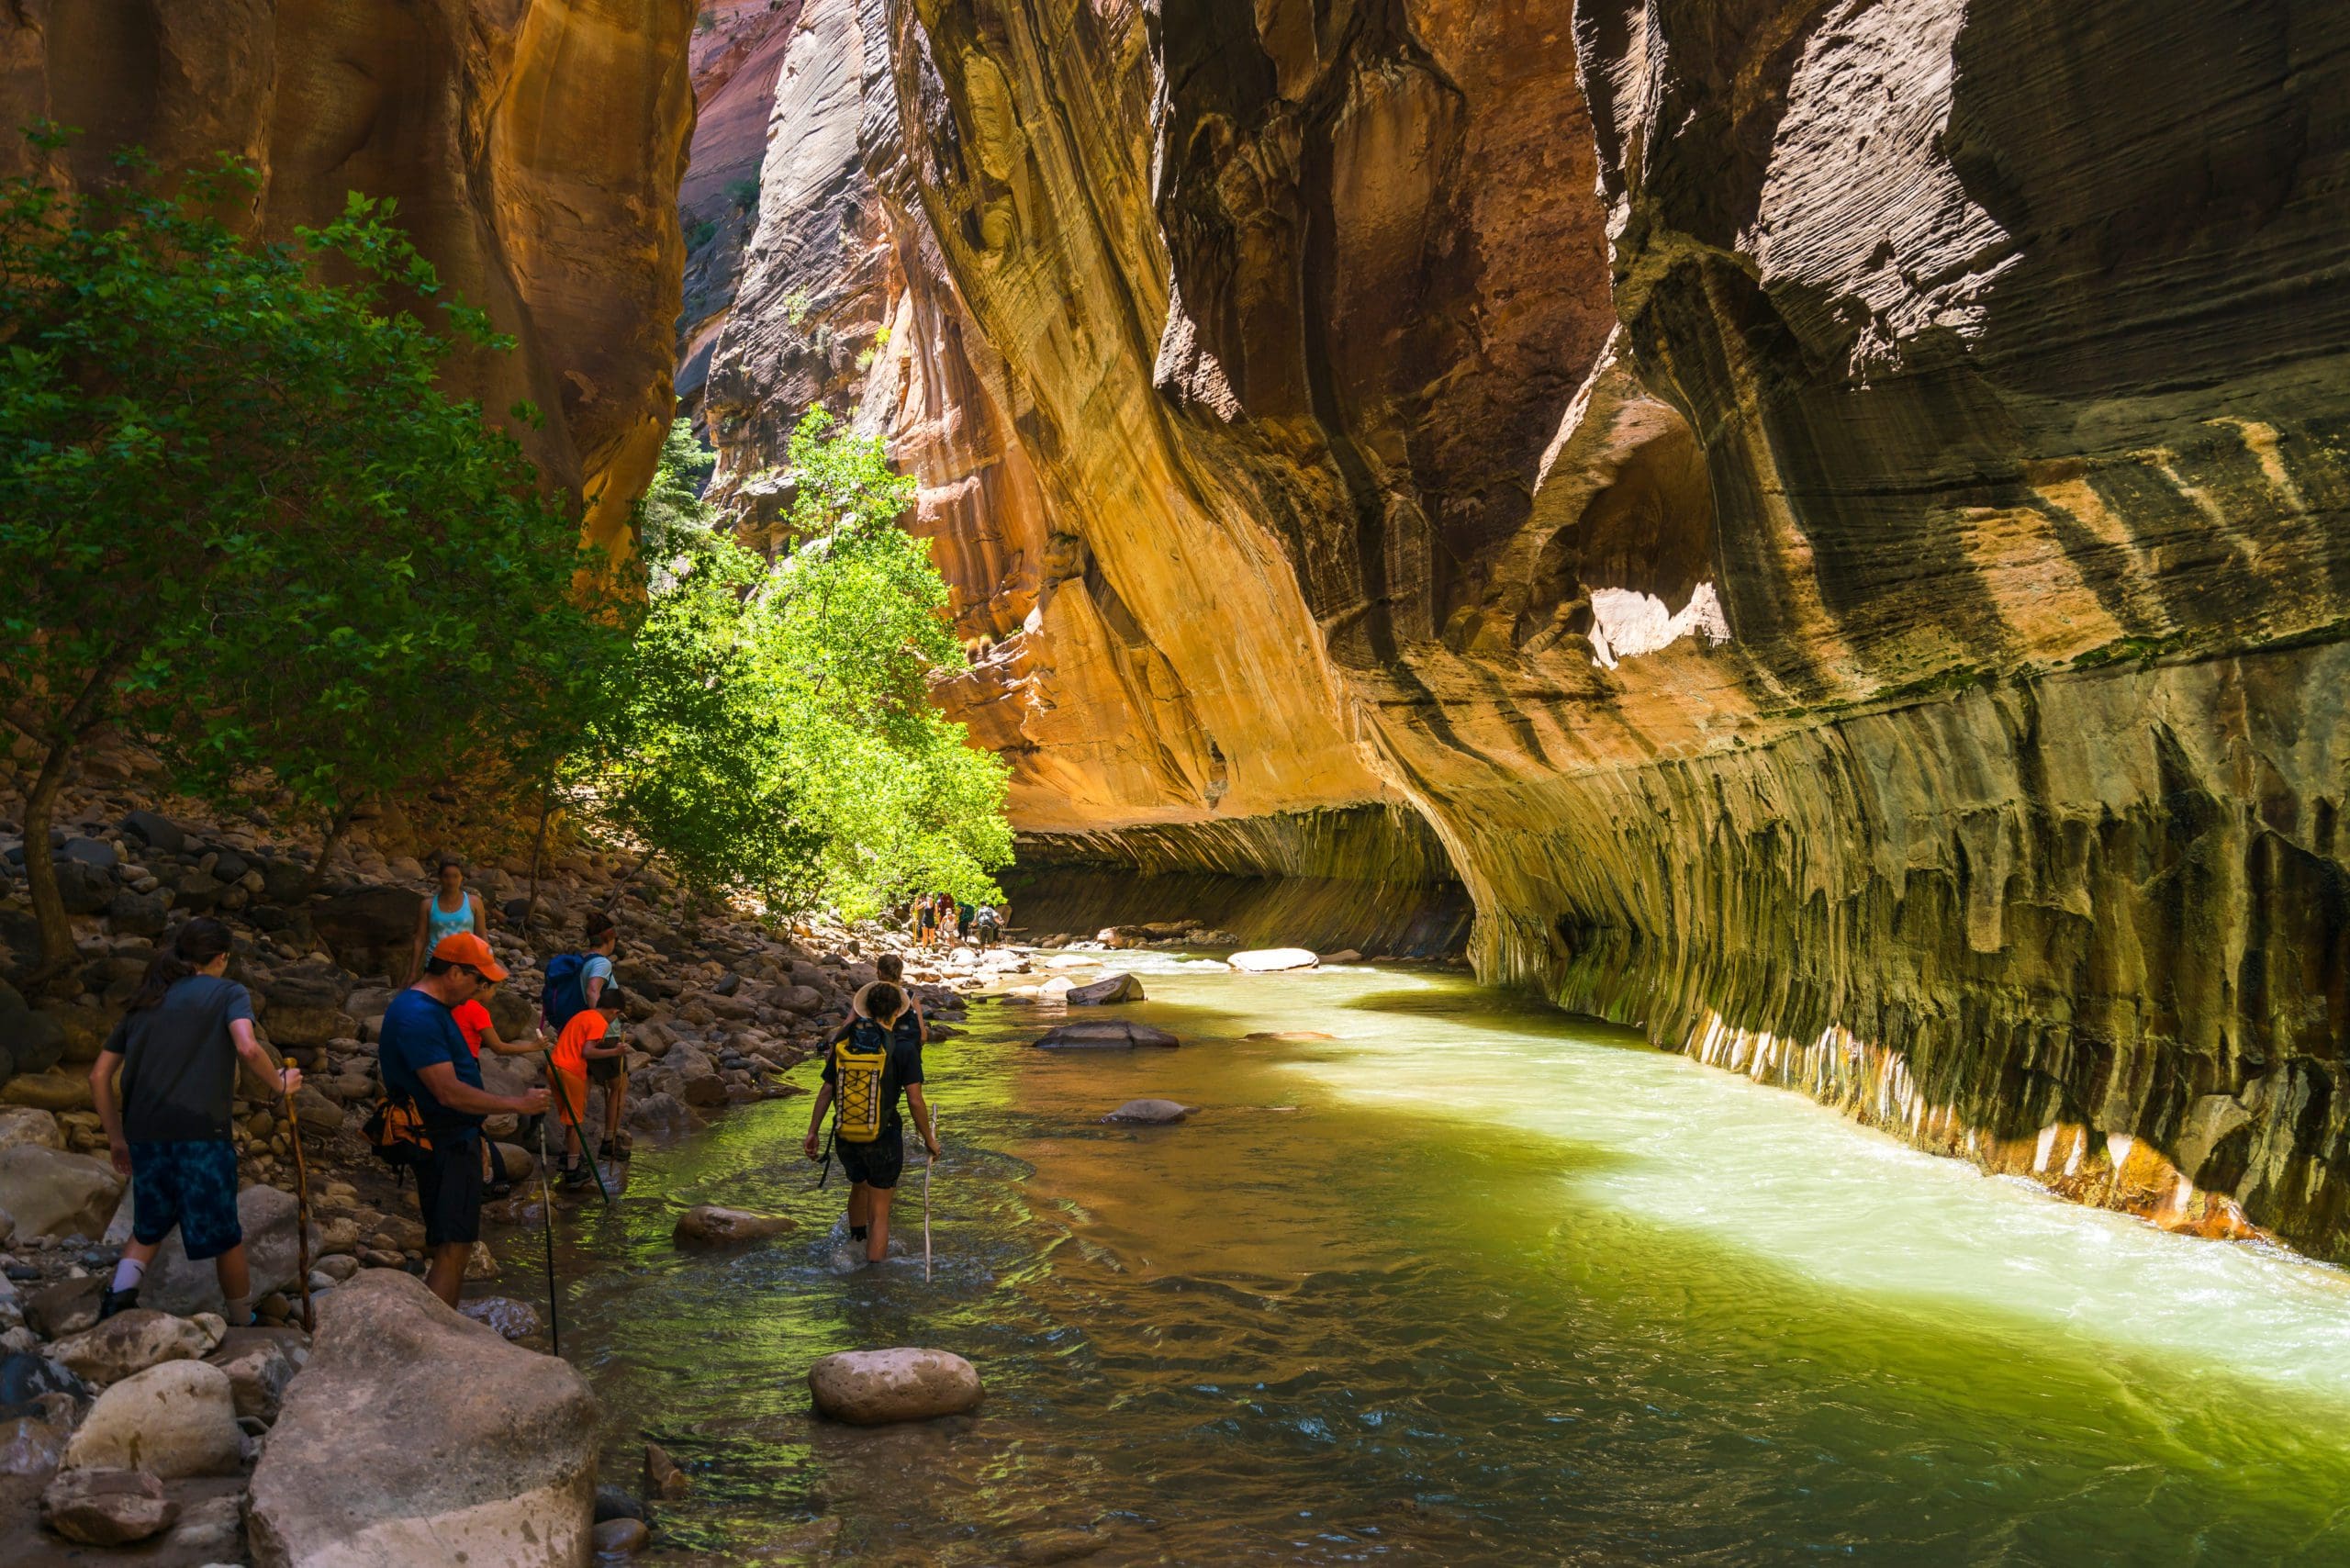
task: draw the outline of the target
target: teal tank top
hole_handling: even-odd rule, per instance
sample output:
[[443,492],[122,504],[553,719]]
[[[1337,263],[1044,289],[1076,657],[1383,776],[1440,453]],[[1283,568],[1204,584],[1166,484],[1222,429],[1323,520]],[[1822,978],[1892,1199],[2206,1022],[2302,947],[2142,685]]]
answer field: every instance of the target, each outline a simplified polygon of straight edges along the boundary
[[473,927],[473,914],[470,896],[462,896],[459,908],[453,912],[444,912],[440,905],[440,896],[437,890],[428,896],[428,951],[447,936],[471,931]]

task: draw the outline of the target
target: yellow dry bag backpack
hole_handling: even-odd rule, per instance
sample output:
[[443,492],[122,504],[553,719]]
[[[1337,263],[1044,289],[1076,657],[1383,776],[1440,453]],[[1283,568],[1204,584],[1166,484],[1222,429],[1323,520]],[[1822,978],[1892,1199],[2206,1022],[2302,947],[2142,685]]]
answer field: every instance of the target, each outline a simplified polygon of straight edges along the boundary
[[884,1083],[891,1038],[890,1032],[874,1020],[861,1017],[853,1020],[847,1036],[834,1045],[834,1064],[835,1072],[834,1132],[840,1141],[861,1144],[875,1142],[881,1135],[884,1103]]

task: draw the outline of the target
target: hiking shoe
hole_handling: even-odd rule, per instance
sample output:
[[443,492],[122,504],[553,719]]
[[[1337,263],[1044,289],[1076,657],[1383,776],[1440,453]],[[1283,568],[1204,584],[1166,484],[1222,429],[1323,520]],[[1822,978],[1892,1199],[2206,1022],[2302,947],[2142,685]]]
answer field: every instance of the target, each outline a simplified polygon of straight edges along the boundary
[[631,1159],[632,1152],[632,1137],[628,1131],[624,1130],[617,1134],[612,1142],[613,1158],[624,1161]]
[[103,1293],[97,1316],[99,1321],[103,1321],[119,1313],[135,1308],[138,1304],[139,1288],[135,1287],[128,1290],[118,1291],[108,1289]]

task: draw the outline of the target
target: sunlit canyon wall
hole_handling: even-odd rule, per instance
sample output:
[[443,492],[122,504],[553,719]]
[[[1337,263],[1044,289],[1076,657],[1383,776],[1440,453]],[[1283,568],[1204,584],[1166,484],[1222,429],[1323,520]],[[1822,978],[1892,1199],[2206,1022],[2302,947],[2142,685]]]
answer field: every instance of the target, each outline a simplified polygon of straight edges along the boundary
[[1458,880],[1478,911],[1471,954],[1483,976],[1640,1025],[1660,1044],[1807,1091],[1923,1143],[2218,1234],[2252,1223],[2342,1251],[2350,894],[2337,819],[2350,784],[2344,446],[2350,12],[2328,6],[1722,0],[1537,6],[1372,0],[808,0],[738,20],[742,58],[768,58],[765,159],[731,272],[689,319],[692,388],[724,457],[719,488],[763,517],[792,422],[820,402],[883,433],[923,486],[914,526],[935,541],[976,667],[944,695],[1016,768],[1013,809],[1036,856],[1165,874],[1293,869],[1360,883],[1364,921]]

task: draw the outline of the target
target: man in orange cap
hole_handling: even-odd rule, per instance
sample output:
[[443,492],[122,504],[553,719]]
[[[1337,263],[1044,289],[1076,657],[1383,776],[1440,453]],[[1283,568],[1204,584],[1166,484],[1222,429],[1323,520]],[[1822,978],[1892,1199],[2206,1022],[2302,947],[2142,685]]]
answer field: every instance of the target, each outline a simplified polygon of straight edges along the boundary
[[487,1115],[506,1111],[525,1115],[542,1114],[549,1100],[543,1088],[509,1098],[486,1092],[477,1058],[468,1047],[452,1010],[509,976],[487,943],[470,931],[445,935],[432,948],[420,979],[395,998],[384,1015],[378,1061],[387,1096],[410,1100],[418,1109],[428,1149],[415,1170],[430,1260],[425,1282],[449,1305],[457,1305],[470,1249],[478,1238],[483,1182],[480,1150],[481,1125]]

